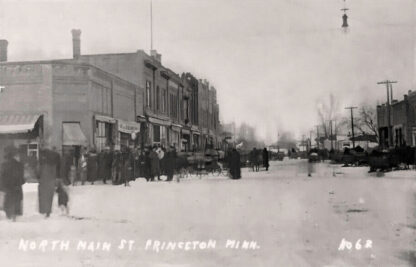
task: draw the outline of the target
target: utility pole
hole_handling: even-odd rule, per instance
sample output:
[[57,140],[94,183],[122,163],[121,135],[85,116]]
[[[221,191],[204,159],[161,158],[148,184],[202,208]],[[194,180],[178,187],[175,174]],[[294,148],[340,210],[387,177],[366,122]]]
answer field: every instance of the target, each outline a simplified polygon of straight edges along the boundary
[[331,146],[331,150],[333,150],[333,133],[332,124],[332,120],[330,120],[330,132]]
[[353,109],[355,109],[358,107],[347,107],[344,109],[350,109],[351,113],[351,120],[352,136],[353,148],[355,148],[355,142],[354,137],[355,139],[354,133],[354,129],[353,114]]
[[335,139],[336,137],[335,142],[335,150],[339,150],[337,140],[337,122],[335,119],[334,123],[335,127]]
[[312,136],[312,131],[310,131],[309,134],[310,134],[309,139],[309,150],[311,150],[312,146],[312,138],[311,140]]
[[316,130],[317,135],[316,133],[317,137],[316,139],[317,147],[318,151],[319,149],[319,125],[316,125],[316,128],[317,132]]
[[[391,103],[393,95],[392,83],[393,84],[398,82],[396,81],[392,81],[386,80],[384,81],[379,82],[376,84],[384,84],[386,85],[387,93],[387,102],[386,104],[387,108],[387,112],[388,130],[387,135],[388,133],[388,147],[392,146],[393,140],[392,141],[391,116]],[[390,87],[390,91],[389,93],[389,89]],[[391,99],[390,97],[391,95]]]

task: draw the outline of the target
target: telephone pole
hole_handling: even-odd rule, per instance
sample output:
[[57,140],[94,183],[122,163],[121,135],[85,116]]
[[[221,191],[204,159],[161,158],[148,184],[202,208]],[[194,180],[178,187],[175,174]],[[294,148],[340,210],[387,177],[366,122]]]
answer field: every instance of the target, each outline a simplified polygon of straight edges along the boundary
[[332,120],[330,120],[330,132],[331,146],[331,150],[333,150],[333,131],[332,124]]
[[[392,84],[397,83],[397,81],[394,81],[387,80],[379,82],[376,84],[384,84],[386,85],[387,93],[387,100],[386,104],[387,108],[387,116],[388,130],[387,135],[388,133],[388,147],[390,147],[391,146],[393,142],[392,138],[391,119],[391,103],[393,95],[393,91]],[[389,91],[390,88],[390,93]]]
[[319,125],[316,125],[316,137],[317,135],[316,140],[317,148],[319,151]]
[[355,148],[355,142],[354,137],[355,139],[354,132],[354,128],[353,113],[353,109],[355,109],[358,107],[347,107],[344,109],[350,109],[351,115],[351,120],[352,136],[353,148]]

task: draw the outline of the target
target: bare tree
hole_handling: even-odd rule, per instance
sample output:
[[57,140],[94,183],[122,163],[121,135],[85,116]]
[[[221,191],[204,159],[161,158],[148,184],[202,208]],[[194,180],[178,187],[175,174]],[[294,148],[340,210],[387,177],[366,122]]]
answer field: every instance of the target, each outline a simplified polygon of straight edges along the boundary
[[359,112],[359,116],[355,122],[355,126],[360,132],[364,134],[375,135],[376,137],[377,143],[379,139],[377,121],[377,116],[375,108],[373,106],[365,105],[360,107]]
[[[321,126],[325,137],[329,137],[330,133],[330,130],[329,121],[333,121],[333,123],[338,120],[340,119],[339,114],[339,104],[337,100],[335,98],[333,94],[329,94],[329,103],[323,102],[319,102],[317,107],[319,119],[320,119]],[[335,134],[335,128],[333,124],[333,134]]]

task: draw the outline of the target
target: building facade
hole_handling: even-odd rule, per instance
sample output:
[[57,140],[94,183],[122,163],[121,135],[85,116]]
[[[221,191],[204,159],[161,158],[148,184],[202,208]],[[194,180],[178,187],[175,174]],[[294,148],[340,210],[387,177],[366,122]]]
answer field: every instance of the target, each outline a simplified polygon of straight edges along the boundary
[[[404,99],[400,101],[393,100],[390,106],[390,111],[389,113],[389,108],[387,104],[379,105],[377,107],[377,120],[379,132],[380,145],[384,147],[390,147],[406,145],[416,146],[416,91],[409,91],[408,94],[404,95]],[[388,115],[390,112],[390,125]]]
[[140,124],[135,122],[135,118],[141,109],[142,93],[135,85],[96,67],[67,60],[68,61],[14,62],[0,62],[0,82],[3,88],[0,94],[0,151],[12,141],[21,149],[26,151],[28,155],[38,155],[39,147],[54,147],[63,153],[67,151],[75,151],[75,155],[80,153],[81,147],[86,147],[100,151],[106,148],[120,149],[132,146],[136,141],[135,135],[140,135]]
[[141,147],[159,144],[165,146],[173,145],[180,151],[202,150],[209,144],[215,143],[219,118],[219,110],[216,100],[216,91],[210,90],[208,82],[201,83],[190,73],[179,75],[161,64],[161,55],[154,50],[148,55],[142,49],[132,53],[81,55],[81,30],[73,30],[73,58],[64,60],[25,62],[7,62],[7,41],[0,42],[0,140],[18,140],[19,145],[38,151],[40,146],[44,145],[64,151],[70,149],[80,150],[83,146],[100,151],[106,148],[118,150],[129,147]]

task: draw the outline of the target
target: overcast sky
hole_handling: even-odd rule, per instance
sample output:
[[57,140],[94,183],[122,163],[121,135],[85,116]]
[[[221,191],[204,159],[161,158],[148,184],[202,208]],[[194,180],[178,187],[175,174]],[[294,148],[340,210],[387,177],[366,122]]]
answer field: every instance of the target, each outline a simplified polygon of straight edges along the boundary
[[[348,105],[358,105],[366,101],[375,104],[386,100],[385,89],[375,83],[385,79],[392,79],[400,81],[393,90],[396,98],[402,99],[404,93],[411,89],[416,89],[414,65],[415,8],[413,0],[347,0],[350,30],[347,34],[341,32],[343,0],[153,0],[154,34],[154,46],[162,55],[163,63],[178,73],[186,71],[194,73],[198,78],[207,79],[217,88],[222,121],[244,121],[256,127],[259,136],[269,139],[275,137],[277,131],[290,130],[299,135],[308,133],[318,122],[316,108],[320,101],[328,102],[328,94],[333,93],[340,103],[340,112],[349,115],[343,108]],[[72,57],[71,28],[82,29],[81,42],[82,54],[132,52],[142,49],[148,52],[150,48],[150,0],[125,1],[57,0],[0,0],[0,37],[9,40],[9,61],[67,58]]]

